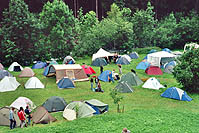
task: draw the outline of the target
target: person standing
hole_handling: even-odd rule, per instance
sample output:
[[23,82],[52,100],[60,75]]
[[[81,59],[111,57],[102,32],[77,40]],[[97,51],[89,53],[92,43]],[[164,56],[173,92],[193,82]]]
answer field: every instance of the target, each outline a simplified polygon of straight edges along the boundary
[[100,71],[102,74],[103,70],[103,66],[100,66]]
[[118,64],[119,70],[119,74],[123,75],[122,74],[122,68],[121,64]]
[[98,86],[99,80],[97,76],[96,75],[95,81],[96,87],[95,87],[97,90]]
[[94,91],[93,84],[93,78],[92,76],[90,80],[91,86],[91,90]]
[[32,124],[31,123],[31,117],[32,119],[31,114],[31,109],[30,111],[29,106],[26,106],[25,112],[26,116],[26,118],[28,121],[28,125]]
[[18,112],[18,116],[21,122],[20,125],[20,126],[22,129],[25,124],[26,126],[25,120],[26,120],[24,111],[23,107],[20,107],[20,110]]
[[14,108],[12,107],[9,112],[9,116],[10,124],[10,129],[14,129],[16,125],[16,121],[14,117]]

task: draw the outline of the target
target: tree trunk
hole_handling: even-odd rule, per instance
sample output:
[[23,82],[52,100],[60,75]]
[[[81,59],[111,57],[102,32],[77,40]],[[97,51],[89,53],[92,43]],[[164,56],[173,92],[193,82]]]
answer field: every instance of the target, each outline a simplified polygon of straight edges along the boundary
[[77,0],[74,0],[74,15],[76,19],[77,16]]
[[199,0],[196,0],[195,9],[195,10],[198,14],[199,10]]
[[98,0],[96,0],[96,16],[98,19]]

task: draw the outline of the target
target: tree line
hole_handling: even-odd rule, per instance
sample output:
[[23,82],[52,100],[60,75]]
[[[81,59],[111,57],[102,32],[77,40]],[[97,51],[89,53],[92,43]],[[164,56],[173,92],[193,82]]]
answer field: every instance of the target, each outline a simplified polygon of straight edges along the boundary
[[60,0],[55,0],[44,3],[40,12],[30,12],[28,4],[22,0],[10,0],[8,8],[4,10],[2,19],[0,23],[0,41],[1,43],[0,48],[1,62],[8,65],[13,61],[17,61],[21,63],[31,63],[35,60],[48,60],[51,58],[58,58],[62,59],[67,55],[71,54],[74,56],[81,57],[87,55],[91,55],[97,51],[100,48],[131,51],[135,48],[140,48],[152,46],[167,47],[172,49],[184,47],[184,44],[190,42],[198,42],[199,38],[199,16],[195,9],[189,13],[186,15],[182,12],[172,12],[158,20],[154,7],[151,3],[155,1],[148,2],[146,8],[138,9],[127,8],[125,2],[129,0],[117,1],[110,6],[110,10],[106,11],[106,17],[103,17],[101,20],[97,18],[96,12],[92,11],[85,13],[83,8],[79,8],[77,12],[78,15],[75,18],[74,13],[64,1]]

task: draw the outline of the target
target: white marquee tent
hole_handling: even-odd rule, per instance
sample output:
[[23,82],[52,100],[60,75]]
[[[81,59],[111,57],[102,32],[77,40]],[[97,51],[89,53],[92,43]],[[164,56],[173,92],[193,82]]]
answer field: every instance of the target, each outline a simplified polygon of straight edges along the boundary
[[104,57],[113,56],[115,55],[111,53],[104,50],[105,49],[100,48],[97,52],[98,53],[93,54],[92,59],[92,61],[96,59],[97,58]]

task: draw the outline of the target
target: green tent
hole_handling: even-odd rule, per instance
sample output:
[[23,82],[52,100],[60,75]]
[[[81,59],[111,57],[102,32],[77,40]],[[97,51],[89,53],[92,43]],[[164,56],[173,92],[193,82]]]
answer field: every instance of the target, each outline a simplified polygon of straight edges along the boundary
[[132,93],[133,92],[133,88],[129,85],[127,81],[121,81],[123,82],[119,82],[117,86],[114,88],[117,89],[118,92],[125,93]]
[[122,76],[120,81],[118,82],[121,83],[122,81],[126,81],[130,86],[138,86],[142,84],[143,83],[135,73],[131,72],[128,73]]
[[106,104],[96,99],[92,99],[90,100],[85,100],[85,103],[92,107],[96,112],[93,114],[101,114],[108,111],[108,104]]
[[93,115],[96,111],[91,107],[85,103],[80,101],[74,101],[76,102],[72,102],[66,106],[66,109],[70,109],[76,111],[77,113],[77,117],[80,118],[86,117],[93,116]]

